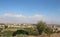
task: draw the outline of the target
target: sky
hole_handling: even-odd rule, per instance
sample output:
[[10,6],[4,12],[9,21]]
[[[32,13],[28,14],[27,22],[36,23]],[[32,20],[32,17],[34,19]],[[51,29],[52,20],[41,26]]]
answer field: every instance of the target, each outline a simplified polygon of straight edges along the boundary
[[0,22],[9,22],[22,23],[37,23],[39,21],[45,21],[46,23],[53,24],[60,24],[60,0],[0,0]]

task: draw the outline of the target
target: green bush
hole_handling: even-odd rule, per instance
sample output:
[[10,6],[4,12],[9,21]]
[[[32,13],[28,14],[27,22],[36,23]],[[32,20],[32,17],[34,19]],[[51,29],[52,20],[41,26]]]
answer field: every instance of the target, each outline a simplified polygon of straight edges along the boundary
[[18,30],[14,32],[13,32],[12,36],[16,36],[18,33],[18,35],[22,34],[29,35],[29,33],[27,31],[23,30]]
[[32,31],[31,35],[35,35],[35,36],[39,34],[40,33],[36,30],[37,31]]
[[31,28],[26,28],[25,31],[26,31],[30,34],[28,35],[38,35],[39,33],[37,29],[35,30],[34,30]]
[[50,37],[51,34],[53,34],[53,30],[51,28],[47,27],[44,32]]

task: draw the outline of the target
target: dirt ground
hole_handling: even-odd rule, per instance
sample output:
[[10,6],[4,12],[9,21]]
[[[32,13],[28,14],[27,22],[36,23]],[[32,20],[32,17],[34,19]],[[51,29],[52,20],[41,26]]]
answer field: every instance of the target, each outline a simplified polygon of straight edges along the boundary
[[44,35],[34,36],[27,36],[30,37],[60,37],[60,33],[56,33],[52,34],[49,36],[45,34]]

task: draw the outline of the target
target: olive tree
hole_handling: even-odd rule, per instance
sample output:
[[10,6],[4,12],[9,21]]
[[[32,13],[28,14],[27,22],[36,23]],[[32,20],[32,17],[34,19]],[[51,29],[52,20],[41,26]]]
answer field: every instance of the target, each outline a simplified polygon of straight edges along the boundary
[[46,23],[42,21],[41,21],[37,23],[37,28],[40,35],[41,35],[43,31],[44,31],[46,27]]

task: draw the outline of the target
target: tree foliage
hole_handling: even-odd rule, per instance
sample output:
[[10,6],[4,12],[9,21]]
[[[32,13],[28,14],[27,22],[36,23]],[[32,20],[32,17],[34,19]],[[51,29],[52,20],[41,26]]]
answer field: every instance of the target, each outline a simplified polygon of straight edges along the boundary
[[39,23],[38,21],[37,28],[39,32],[39,34],[43,34],[41,33],[45,30],[46,26],[46,23],[42,21],[40,21]]
[[41,33],[44,32],[49,35],[53,33],[53,30],[51,28],[47,27],[47,24],[45,22],[41,21],[39,23],[38,21],[37,28],[39,32],[39,34],[43,34]]

